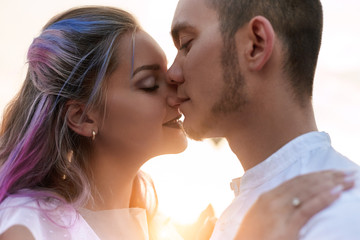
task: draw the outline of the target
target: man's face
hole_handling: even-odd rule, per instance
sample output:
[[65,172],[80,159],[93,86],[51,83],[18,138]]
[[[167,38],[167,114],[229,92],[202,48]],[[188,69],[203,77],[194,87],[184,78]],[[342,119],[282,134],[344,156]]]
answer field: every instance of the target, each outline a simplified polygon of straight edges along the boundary
[[224,133],[223,128],[227,124],[223,121],[224,117],[240,109],[246,102],[242,89],[243,81],[237,58],[237,51],[234,41],[224,40],[220,32],[217,12],[210,8],[205,4],[205,0],[180,0],[174,16],[172,27],[172,34],[175,45],[178,49],[178,53],[174,62],[169,71],[169,75],[170,79],[173,83],[178,84],[178,97],[183,100],[180,106],[180,111],[185,115],[184,126],[185,130],[191,138],[198,139],[209,137],[222,137]]

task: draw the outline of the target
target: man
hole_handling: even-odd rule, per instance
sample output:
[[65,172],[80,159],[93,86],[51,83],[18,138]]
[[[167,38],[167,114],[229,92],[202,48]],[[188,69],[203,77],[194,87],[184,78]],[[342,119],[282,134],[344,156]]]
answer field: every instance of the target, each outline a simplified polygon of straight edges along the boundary
[[[322,6],[318,0],[179,0],[172,24],[172,36],[178,51],[175,61],[169,70],[169,82],[178,85],[178,96],[181,101],[180,108],[185,117],[184,127],[190,137],[197,139],[216,137],[225,137],[244,168],[245,173],[241,180],[235,180],[232,185],[237,195],[233,202],[221,216],[216,225],[211,239],[233,239],[238,227],[247,211],[258,197],[262,193],[297,175],[326,169],[359,170],[358,166],[335,151],[331,146],[328,134],[317,131],[312,104],[312,91],[314,75],[322,37]],[[302,239],[360,239],[360,229],[355,223],[360,223],[360,192],[358,187],[344,194],[338,202],[315,216],[302,229],[299,236]],[[295,208],[304,203],[299,195],[288,204]]]

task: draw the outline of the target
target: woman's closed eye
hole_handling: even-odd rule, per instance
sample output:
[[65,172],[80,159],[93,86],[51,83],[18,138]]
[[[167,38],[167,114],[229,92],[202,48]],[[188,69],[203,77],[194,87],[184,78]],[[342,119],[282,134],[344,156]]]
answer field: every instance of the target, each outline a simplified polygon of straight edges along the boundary
[[136,87],[146,92],[151,92],[156,91],[159,87],[160,86],[156,83],[156,79],[155,76],[151,76],[143,79],[137,82]]
[[148,92],[152,92],[156,91],[159,87],[158,85],[154,85],[153,87],[146,88],[142,88],[143,91]]

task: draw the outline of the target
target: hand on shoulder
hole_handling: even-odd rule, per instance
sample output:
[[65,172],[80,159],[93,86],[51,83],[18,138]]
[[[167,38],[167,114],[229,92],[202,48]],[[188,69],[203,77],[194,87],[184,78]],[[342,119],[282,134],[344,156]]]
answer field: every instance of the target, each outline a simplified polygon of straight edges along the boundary
[[333,203],[341,195],[343,191],[350,189],[354,186],[354,175],[336,171],[323,171],[321,172],[311,173],[299,176],[287,181],[272,190],[261,195],[245,216],[235,238],[236,239],[269,240],[293,240],[297,239],[300,229],[307,223],[310,218]]

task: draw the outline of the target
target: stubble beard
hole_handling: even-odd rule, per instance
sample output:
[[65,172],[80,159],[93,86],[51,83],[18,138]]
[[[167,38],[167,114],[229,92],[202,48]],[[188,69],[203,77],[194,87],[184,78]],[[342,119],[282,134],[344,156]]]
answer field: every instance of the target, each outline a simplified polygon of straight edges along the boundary
[[[194,140],[199,141],[207,137],[208,133],[214,130],[223,117],[232,113],[241,111],[246,104],[247,100],[244,88],[245,83],[244,78],[241,72],[237,54],[236,44],[234,39],[225,39],[221,54],[221,62],[224,85],[219,99],[212,107],[208,116],[203,116],[203,121],[196,129],[189,127],[185,127],[185,131],[188,137]],[[220,138],[225,136],[216,136]]]

